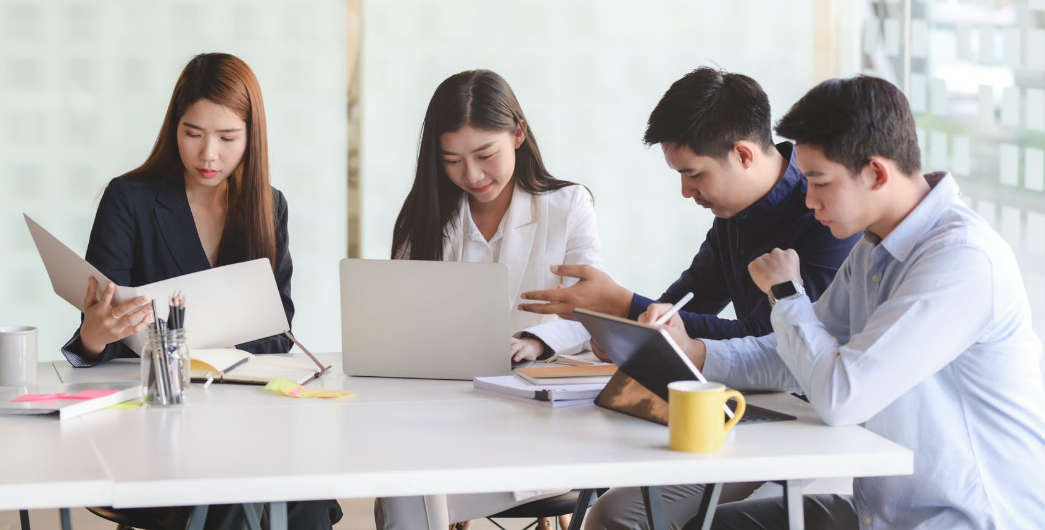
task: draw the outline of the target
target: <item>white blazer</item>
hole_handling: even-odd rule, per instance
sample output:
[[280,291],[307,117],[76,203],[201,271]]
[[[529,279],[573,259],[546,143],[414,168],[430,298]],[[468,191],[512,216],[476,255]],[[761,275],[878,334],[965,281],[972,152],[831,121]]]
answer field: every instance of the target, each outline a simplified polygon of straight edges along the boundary
[[[510,205],[505,215],[500,252],[497,261],[508,266],[511,316],[511,328],[517,338],[524,331],[538,337],[558,355],[568,355],[589,349],[590,336],[578,322],[559,319],[553,315],[541,315],[518,310],[518,305],[523,302],[518,296],[523,292],[556,288],[560,283],[567,287],[576,283],[575,279],[561,278],[550,271],[549,266],[557,264],[587,264],[602,269],[601,248],[591,194],[582,186],[572,185],[548,193],[532,194],[516,186]],[[457,217],[445,229],[443,259],[447,261],[461,261],[465,234],[471,220],[466,218],[465,194]]]

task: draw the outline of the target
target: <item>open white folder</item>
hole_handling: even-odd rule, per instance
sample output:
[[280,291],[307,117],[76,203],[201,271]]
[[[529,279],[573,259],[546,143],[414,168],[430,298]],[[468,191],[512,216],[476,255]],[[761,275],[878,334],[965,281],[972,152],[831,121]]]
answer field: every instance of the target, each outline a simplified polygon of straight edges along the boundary
[[[290,329],[269,260],[261,259],[218,267],[137,287],[117,286],[114,298],[116,303],[126,302],[138,296],[145,295],[156,302],[157,317],[167,319],[169,296],[180,290],[188,301],[185,326],[188,349],[222,348],[282,333]],[[99,283],[99,294],[110,281],[95,268],[25,214],[26,221],[56,293],[82,312],[89,277],[93,276]],[[126,345],[140,355],[145,342],[145,331],[122,340]]]

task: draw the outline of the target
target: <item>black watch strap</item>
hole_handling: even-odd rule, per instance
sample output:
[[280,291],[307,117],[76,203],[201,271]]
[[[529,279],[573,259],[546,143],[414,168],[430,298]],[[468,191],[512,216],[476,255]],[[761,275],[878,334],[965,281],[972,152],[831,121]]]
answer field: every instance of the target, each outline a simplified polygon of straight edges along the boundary
[[773,285],[770,289],[769,298],[771,305],[775,305],[776,301],[805,295],[805,290],[797,283],[793,281],[788,281]]

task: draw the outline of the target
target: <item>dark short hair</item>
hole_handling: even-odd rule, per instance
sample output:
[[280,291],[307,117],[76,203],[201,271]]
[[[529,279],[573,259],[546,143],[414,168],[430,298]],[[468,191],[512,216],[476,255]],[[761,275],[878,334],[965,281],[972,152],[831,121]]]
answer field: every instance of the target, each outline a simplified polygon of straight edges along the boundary
[[669,143],[687,147],[699,156],[709,156],[720,160],[725,159],[737,141],[749,140],[767,150],[772,146],[771,111],[767,95],[756,81],[747,76],[702,66],[672,84],[651,113],[644,137],[645,145]]
[[780,136],[794,140],[797,144],[805,144],[822,148],[825,158],[843,165],[855,176],[870,161],[871,156],[880,156],[894,161],[904,174],[911,175],[920,169],[920,152],[914,119],[907,99],[900,89],[884,79],[862,75],[847,79],[833,79],[822,82],[801,98],[777,124],[776,131]]

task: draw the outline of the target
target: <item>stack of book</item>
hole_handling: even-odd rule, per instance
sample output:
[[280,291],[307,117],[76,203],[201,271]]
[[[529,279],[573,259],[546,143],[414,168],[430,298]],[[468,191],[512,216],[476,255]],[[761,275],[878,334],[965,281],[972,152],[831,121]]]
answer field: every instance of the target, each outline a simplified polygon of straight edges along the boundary
[[476,377],[473,382],[474,390],[492,392],[508,396],[534,400],[546,406],[555,408],[591,404],[605,386],[617,369],[613,364],[583,366],[563,365],[538,365],[515,369],[513,376]]

